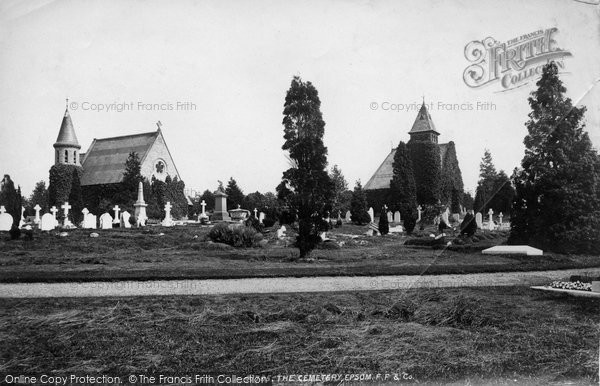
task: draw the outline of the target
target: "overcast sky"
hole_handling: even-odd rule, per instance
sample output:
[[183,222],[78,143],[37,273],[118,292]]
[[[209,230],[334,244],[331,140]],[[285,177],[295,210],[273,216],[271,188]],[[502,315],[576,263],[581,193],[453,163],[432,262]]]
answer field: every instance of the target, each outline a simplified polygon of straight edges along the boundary
[[[417,110],[390,111],[396,105],[420,104],[423,94],[443,142],[455,141],[466,189],[474,189],[484,148],[490,148],[497,168],[510,172],[521,162],[528,109],[526,98],[535,86],[533,81],[506,92],[498,81],[477,89],[466,86],[462,73],[470,64],[465,57],[465,45],[489,37],[505,42],[525,34],[556,27],[555,45],[572,54],[564,59],[563,80],[573,101],[587,106],[587,128],[597,149],[600,145],[600,7],[572,0],[506,1],[173,1],[3,1],[0,9],[0,174],[10,174],[28,196],[37,180],[48,180],[48,171],[54,160],[52,145],[56,139],[68,97],[72,103],[71,116],[83,151],[87,151],[92,139],[154,131],[159,120],[175,163],[188,188],[216,190],[217,181],[234,177],[245,193],[273,191],[288,165],[281,147],[283,143],[282,111],[285,95],[294,74],[312,82],[320,93],[330,165],[338,164],[352,188],[358,178],[365,184],[389,152],[401,140],[407,141]],[[92,108],[117,103],[134,104],[128,111],[97,111]],[[489,111],[477,110],[477,103],[493,103]],[[164,109],[142,109],[140,104],[160,104]]]

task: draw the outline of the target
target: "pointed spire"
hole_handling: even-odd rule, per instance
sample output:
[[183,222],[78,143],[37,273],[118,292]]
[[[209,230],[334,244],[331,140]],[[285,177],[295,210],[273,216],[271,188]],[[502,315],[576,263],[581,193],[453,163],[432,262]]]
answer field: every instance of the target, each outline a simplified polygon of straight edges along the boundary
[[68,97],[65,102],[67,103],[66,108],[57,139],[53,147],[62,147],[66,146],[73,147],[80,149],[81,147],[77,139],[71,118],[69,113],[68,106]]
[[422,105],[419,111],[411,129],[409,133],[423,132],[427,132],[432,131],[439,135],[434,124],[432,119],[427,109],[427,106],[424,100],[424,95]]

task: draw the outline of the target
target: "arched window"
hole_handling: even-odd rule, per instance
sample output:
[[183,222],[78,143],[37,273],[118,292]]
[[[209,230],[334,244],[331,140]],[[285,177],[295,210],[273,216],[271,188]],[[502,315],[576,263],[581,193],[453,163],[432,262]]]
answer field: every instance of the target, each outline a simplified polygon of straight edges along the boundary
[[67,163],[68,163],[68,152],[69,151],[65,150],[64,155],[64,162]]

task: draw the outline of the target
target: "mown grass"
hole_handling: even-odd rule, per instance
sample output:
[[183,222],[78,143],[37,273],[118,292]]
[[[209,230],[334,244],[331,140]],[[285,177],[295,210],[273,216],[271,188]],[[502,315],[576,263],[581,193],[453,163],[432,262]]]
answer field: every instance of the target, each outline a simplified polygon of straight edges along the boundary
[[600,339],[600,301],[535,293],[525,287],[508,288],[464,288],[352,293],[189,297],[0,300],[1,373],[62,372],[108,373],[119,375],[152,372],[170,373],[201,372],[248,374],[360,373],[407,372],[418,382],[433,381],[451,382],[468,379],[491,380],[534,379],[533,385],[574,380],[579,384],[598,383],[598,343]]
[[[599,256],[571,256],[548,253],[541,257],[481,255],[480,250],[506,241],[506,232],[480,232],[473,242],[463,245],[428,247],[405,245],[406,236],[390,235],[383,237],[368,237],[363,235],[365,227],[346,225],[329,233],[336,241],[327,243],[312,252],[311,259],[296,261],[298,250],[291,245],[291,240],[277,240],[274,230],[264,236],[268,241],[267,247],[235,248],[222,244],[208,242],[206,238],[209,228],[191,225],[185,227],[163,228],[96,230],[99,238],[90,238],[90,230],[72,230],[67,237],[60,237],[58,232],[36,232],[32,241],[22,239],[11,241],[7,234],[0,234],[0,282],[129,280],[298,276],[377,275],[467,273],[599,267]],[[430,229],[416,233],[417,239],[430,240]],[[288,232],[293,239],[293,230]]]

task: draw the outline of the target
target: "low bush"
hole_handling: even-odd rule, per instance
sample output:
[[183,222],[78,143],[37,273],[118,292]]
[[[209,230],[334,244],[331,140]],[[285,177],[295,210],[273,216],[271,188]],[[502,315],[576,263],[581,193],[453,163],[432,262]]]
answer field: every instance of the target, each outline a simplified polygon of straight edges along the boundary
[[229,225],[225,223],[219,223],[212,228],[208,235],[211,240],[216,243],[222,243],[237,247],[251,247],[257,245],[260,240],[262,240],[262,234],[258,233],[253,227],[242,225]]

